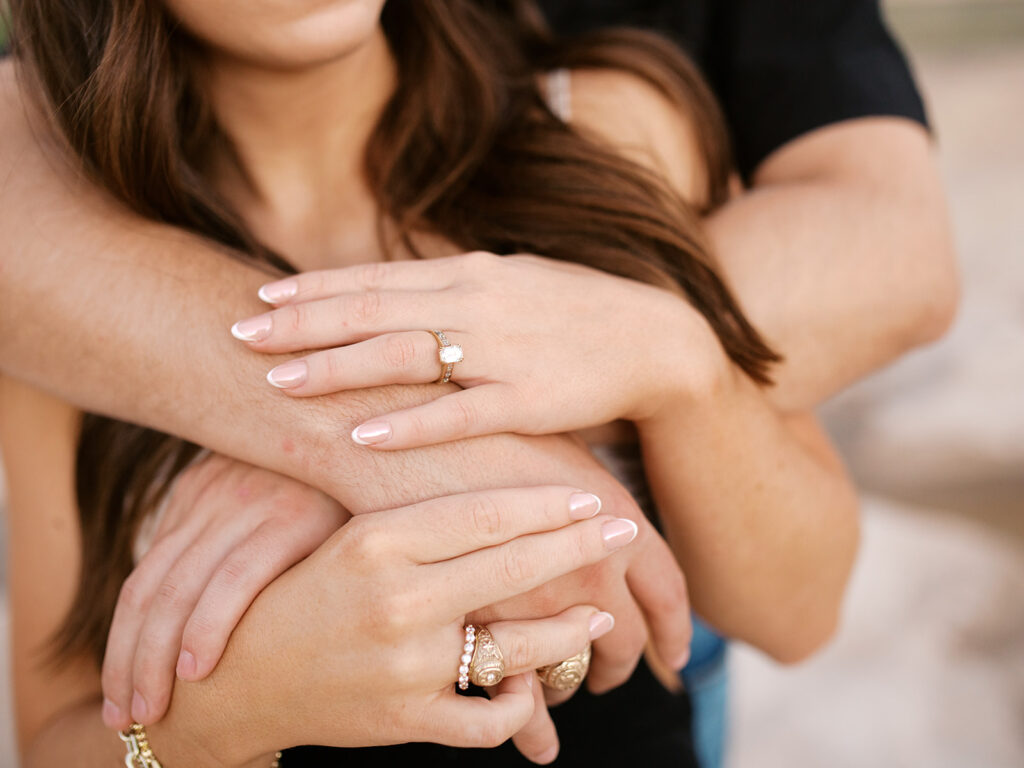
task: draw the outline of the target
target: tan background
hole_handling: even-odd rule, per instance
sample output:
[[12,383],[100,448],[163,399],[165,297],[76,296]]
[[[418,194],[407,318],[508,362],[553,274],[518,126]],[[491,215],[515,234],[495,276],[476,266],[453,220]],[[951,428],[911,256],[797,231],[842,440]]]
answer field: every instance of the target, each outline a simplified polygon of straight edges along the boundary
[[[927,95],[942,154],[962,260],[965,294],[960,316],[949,338],[854,388],[826,409],[828,421],[864,491],[864,542],[848,601],[844,626],[836,642],[816,659],[796,669],[779,669],[748,649],[734,650],[732,768],[818,767],[839,768],[1019,768],[1024,765],[1024,245],[1024,0],[889,0],[890,17],[906,43]],[[6,596],[0,581],[0,768],[14,767],[6,657]]]

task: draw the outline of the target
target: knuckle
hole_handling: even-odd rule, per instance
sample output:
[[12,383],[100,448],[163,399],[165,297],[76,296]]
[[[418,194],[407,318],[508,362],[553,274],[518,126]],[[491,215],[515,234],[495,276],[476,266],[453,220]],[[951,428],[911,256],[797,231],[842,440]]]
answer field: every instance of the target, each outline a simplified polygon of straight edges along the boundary
[[311,316],[311,304],[301,303],[275,310],[275,329],[277,326],[277,319],[280,318],[280,326],[283,331],[293,334],[299,334],[306,328],[310,326]]
[[487,251],[473,251],[463,255],[463,266],[472,272],[477,273],[485,272],[490,270],[497,266],[500,259],[497,255]]
[[385,283],[388,270],[385,262],[370,262],[361,266],[356,276],[356,282],[361,288],[367,291],[376,291],[382,288]]
[[140,577],[138,575],[138,571],[134,571],[125,581],[122,586],[119,595],[118,601],[124,609],[132,613],[143,613],[147,608],[149,603],[150,597],[142,588]]
[[491,539],[500,534],[503,529],[504,511],[502,507],[492,496],[477,494],[467,500],[467,510],[472,530],[484,537]]
[[350,555],[355,558],[358,562],[366,564],[378,564],[389,550],[389,537],[386,531],[380,526],[367,524],[361,524],[351,537],[348,543]]
[[589,531],[570,529],[567,544],[563,551],[566,563],[573,571],[593,561],[595,556],[595,548],[592,541],[593,534]]
[[186,607],[188,601],[188,597],[178,582],[174,579],[168,578],[159,585],[156,594],[156,601],[162,609],[174,612],[178,612]]
[[343,380],[347,371],[347,367],[344,363],[344,357],[341,350],[333,349],[311,357],[315,358],[319,358],[323,365],[323,371],[329,382],[338,382]]
[[379,635],[385,637],[390,643],[397,638],[407,637],[414,626],[416,622],[418,600],[412,592],[399,591],[382,596],[378,601],[379,611],[374,625]]
[[531,659],[535,658],[529,636],[520,629],[505,629],[501,643],[501,648],[508,669],[523,670],[531,668]]
[[183,646],[194,650],[201,649],[211,640],[220,628],[215,618],[203,610],[193,614],[189,619],[183,631],[182,640]]
[[381,360],[388,369],[404,370],[408,368],[415,362],[417,354],[416,346],[411,337],[403,334],[392,334],[382,338],[380,349]]
[[351,299],[349,310],[352,319],[363,324],[372,324],[378,319],[381,313],[382,305],[382,294],[375,291],[368,291],[356,295]]
[[472,408],[467,404],[466,399],[457,394],[449,397],[446,421],[452,430],[457,434],[464,434],[468,432],[473,425],[475,416]]
[[327,290],[329,286],[328,274],[326,270],[318,270],[299,275],[296,279],[299,281],[299,288],[297,295],[313,292],[314,293],[321,294]]
[[249,570],[246,563],[237,558],[232,557],[225,561],[219,568],[215,577],[215,582],[219,591],[226,593],[234,592],[239,590],[246,580]]
[[516,542],[512,542],[502,550],[498,564],[498,575],[508,587],[516,587],[526,579],[532,570],[528,561],[528,557],[522,545]]

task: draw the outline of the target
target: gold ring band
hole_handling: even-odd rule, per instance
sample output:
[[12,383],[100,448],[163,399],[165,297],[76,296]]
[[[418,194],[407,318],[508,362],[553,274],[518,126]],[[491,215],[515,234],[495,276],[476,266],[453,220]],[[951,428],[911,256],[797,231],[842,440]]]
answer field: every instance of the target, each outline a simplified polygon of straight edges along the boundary
[[503,654],[489,631],[486,627],[481,627],[477,633],[475,649],[469,665],[469,674],[471,682],[475,685],[482,687],[488,687],[496,685],[503,679],[506,667]]
[[537,669],[537,674],[544,685],[555,690],[564,691],[572,690],[581,684],[589,669],[592,651],[589,643],[583,651],[557,664],[549,665]]
[[452,376],[455,364],[462,361],[464,358],[462,346],[455,344],[451,344],[443,331],[437,330],[429,330],[428,332],[433,335],[438,345],[438,356],[441,367],[441,374],[435,383],[445,383],[449,382]]

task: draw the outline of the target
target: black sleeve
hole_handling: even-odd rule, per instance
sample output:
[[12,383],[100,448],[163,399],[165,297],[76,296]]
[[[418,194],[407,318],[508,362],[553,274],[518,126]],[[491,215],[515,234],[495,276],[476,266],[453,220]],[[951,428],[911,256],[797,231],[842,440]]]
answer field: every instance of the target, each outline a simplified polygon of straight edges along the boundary
[[604,25],[632,25],[653,28],[675,39],[698,61],[720,99],[732,131],[740,171],[747,177],[773,150],[808,131],[843,120],[868,116],[901,116],[927,125],[924,107],[908,64],[883,21],[877,0],[541,0],[556,33],[571,34]]

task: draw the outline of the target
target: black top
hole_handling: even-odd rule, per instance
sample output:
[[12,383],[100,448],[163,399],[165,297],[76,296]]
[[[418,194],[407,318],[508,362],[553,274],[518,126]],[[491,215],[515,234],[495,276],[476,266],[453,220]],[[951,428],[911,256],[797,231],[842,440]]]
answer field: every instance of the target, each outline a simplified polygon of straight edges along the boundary
[[733,134],[738,164],[743,176],[748,176],[765,157],[788,141],[814,129],[843,120],[868,116],[901,116],[927,125],[924,107],[905,58],[883,22],[877,0],[539,0],[554,28],[560,34],[569,35],[604,26],[619,25],[649,28],[669,35],[698,62],[722,103]]
[[[561,740],[560,756],[552,765],[558,768],[627,768],[633,766],[648,768],[698,768],[691,739],[689,701],[685,694],[670,694],[651,674],[642,661],[633,676],[625,685],[599,697],[582,690],[566,703],[550,710]],[[386,766],[410,766],[426,768],[436,766],[464,766],[475,768],[527,768],[534,765],[521,756],[509,741],[498,748],[490,750],[450,748],[431,744],[409,744],[397,746],[355,749],[341,749],[321,747],[302,747],[284,751],[280,768],[382,768]]]

